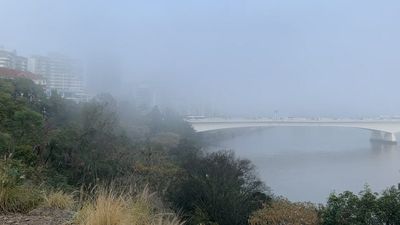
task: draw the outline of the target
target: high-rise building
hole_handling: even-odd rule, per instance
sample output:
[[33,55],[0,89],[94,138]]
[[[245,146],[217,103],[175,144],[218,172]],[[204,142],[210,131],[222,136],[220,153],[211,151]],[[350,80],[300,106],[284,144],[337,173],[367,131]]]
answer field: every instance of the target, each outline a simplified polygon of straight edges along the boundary
[[64,98],[73,100],[78,101],[87,101],[87,94],[86,94],[83,82],[83,68],[79,61],[74,60],[62,55],[56,54],[52,54],[48,56],[33,56],[28,59],[28,70],[33,73],[43,76],[47,82],[47,90],[50,94],[52,91],[56,91]]
[[16,51],[8,51],[0,48],[0,67],[2,68],[6,68],[18,70],[23,71],[27,71],[27,67],[28,59],[24,57],[20,56],[17,55]]
[[156,94],[154,90],[148,86],[143,84],[140,85],[140,86],[136,88],[135,94],[134,96],[137,107],[141,110],[145,111],[149,110],[155,106],[156,106]]

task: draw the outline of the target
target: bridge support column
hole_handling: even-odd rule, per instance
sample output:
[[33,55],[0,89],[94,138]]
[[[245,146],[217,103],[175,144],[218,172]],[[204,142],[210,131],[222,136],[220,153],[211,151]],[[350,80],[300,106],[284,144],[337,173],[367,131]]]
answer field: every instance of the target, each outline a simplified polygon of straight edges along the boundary
[[396,144],[397,142],[395,134],[393,133],[381,131],[372,131],[371,137],[370,140],[372,142],[378,142],[392,144]]

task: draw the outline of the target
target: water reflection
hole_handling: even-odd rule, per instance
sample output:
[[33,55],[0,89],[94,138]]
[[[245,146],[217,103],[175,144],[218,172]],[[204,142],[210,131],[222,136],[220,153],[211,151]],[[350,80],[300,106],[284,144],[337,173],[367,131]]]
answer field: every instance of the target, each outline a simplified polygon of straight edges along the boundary
[[371,141],[370,144],[371,144],[371,148],[372,150],[377,152],[386,151],[393,151],[397,149],[397,145],[393,144],[384,143],[376,142]]
[[364,185],[368,183],[374,191],[380,191],[389,186],[397,184],[400,180],[400,153],[398,145],[390,145],[379,143],[369,142],[370,132],[363,130],[347,128],[316,128],[309,127],[305,128],[299,127],[287,128],[281,127],[260,130],[223,140],[210,149],[233,149],[238,156],[250,159],[255,164],[262,179],[273,189],[274,193],[285,196],[292,200],[303,201],[324,202],[332,191],[340,192],[345,190],[358,191],[362,189]]

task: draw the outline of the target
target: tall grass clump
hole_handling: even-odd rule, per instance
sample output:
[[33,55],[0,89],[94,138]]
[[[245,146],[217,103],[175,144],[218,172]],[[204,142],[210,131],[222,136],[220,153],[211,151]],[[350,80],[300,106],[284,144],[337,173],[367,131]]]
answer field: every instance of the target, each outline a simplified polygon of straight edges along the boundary
[[135,196],[131,194],[126,195],[127,207],[128,212],[127,215],[127,219],[126,217],[128,223],[134,225],[143,225],[152,224],[153,220],[154,220],[153,215],[153,214],[155,210],[154,206],[152,204],[154,193],[150,193],[149,189],[146,186],[143,191]]
[[22,186],[16,186],[14,187],[0,187],[0,212],[7,213],[25,213],[33,209],[41,203],[42,199],[40,196],[40,192],[30,187]]
[[80,225],[118,225],[122,224],[127,212],[126,207],[126,203],[124,199],[121,195],[114,193],[113,190],[102,190],[97,192],[93,200],[84,205],[78,213],[75,219],[76,223]]
[[156,225],[184,225],[185,223],[185,222],[180,220],[175,214],[163,214],[158,216],[158,219],[157,219],[151,224]]
[[56,192],[51,192],[44,194],[44,206],[50,208],[61,209],[63,210],[68,209],[72,209],[74,205],[75,202],[72,194],[69,194],[62,191],[54,191]]
[[79,225],[183,225],[184,223],[180,221],[176,215],[172,213],[163,213],[163,210],[158,208],[155,203],[154,196],[146,187],[140,194],[132,194],[132,192],[117,191],[116,189],[111,189],[107,191],[103,189],[97,192],[92,200],[82,206],[81,210],[77,214],[75,218],[75,223]]
[[22,213],[27,212],[36,207],[42,200],[41,195],[37,188],[36,188],[31,185],[26,185],[24,170],[25,168],[17,161],[11,159],[11,157],[5,157],[2,159],[0,159],[0,212],[6,213],[9,212],[20,212]]
[[162,205],[158,200],[155,193],[151,193],[147,185],[141,192],[135,195],[126,195],[126,199],[128,208],[128,215],[125,222],[126,225],[183,225],[185,222],[181,221],[175,213],[168,212]]

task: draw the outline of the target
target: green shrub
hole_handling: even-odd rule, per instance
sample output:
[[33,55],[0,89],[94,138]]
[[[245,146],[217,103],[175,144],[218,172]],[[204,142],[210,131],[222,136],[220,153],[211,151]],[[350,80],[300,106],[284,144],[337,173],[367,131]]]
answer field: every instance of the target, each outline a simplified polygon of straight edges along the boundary
[[11,138],[10,134],[6,133],[0,132],[0,155],[6,154],[9,153],[11,142]]
[[17,161],[13,160],[9,158],[0,159],[0,212],[26,212],[32,209],[36,206],[41,202],[41,195],[37,189],[31,186],[24,185],[26,178],[24,174],[26,168],[22,164]]
[[233,225],[240,225],[247,224],[248,218],[252,212],[260,208],[269,200],[268,189],[259,179],[255,174],[254,168],[250,161],[236,158],[233,152],[227,151],[222,151],[209,154],[205,157],[195,157],[187,161],[183,166],[186,174],[173,184],[170,189],[169,200],[177,210],[182,210],[190,224],[197,225],[201,223],[206,224]]
[[2,188],[13,187],[22,184],[25,178],[25,170],[26,170],[25,166],[18,161],[14,160],[13,160],[9,157],[5,157],[2,159],[0,159],[0,187]]

